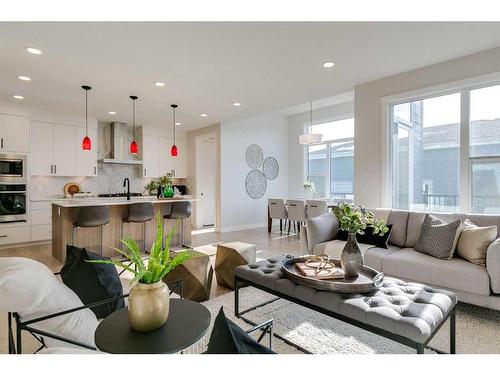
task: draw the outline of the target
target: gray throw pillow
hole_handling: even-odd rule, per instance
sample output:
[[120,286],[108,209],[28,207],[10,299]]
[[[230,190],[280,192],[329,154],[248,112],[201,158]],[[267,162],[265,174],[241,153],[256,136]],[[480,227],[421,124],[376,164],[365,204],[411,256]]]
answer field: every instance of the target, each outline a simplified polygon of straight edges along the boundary
[[460,218],[450,223],[447,223],[429,214],[427,214],[422,225],[421,231],[415,247],[416,251],[432,256],[439,259],[443,259],[447,260],[452,259],[460,233],[461,223]]

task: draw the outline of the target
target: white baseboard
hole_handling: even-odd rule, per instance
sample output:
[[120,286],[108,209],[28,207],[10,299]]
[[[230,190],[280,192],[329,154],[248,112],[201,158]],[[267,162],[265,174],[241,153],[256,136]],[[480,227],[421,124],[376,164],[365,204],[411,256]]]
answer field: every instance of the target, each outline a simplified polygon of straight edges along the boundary
[[243,230],[254,229],[258,228],[267,227],[267,222],[263,222],[265,223],[248,224],[235,226],[224,227],[220,228],[219,232],[223,233]]

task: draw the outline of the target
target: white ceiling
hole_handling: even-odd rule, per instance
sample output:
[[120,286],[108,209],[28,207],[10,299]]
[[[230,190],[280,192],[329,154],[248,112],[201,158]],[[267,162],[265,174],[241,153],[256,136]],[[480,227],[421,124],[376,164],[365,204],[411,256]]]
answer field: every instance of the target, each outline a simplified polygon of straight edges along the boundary
[[[231,120],[298,105],[352,90],[353,85],[494,47],[500,45],[500,23],[275,23],[193,23],[189,22],[137,23],[29,23],[0,23],[0,101],[13,101],[12,94],[25,95],[25,103],[37,109],[72,114],[83,114],[83,83],[93,87],[89,97],[89,115],[104,121],[131,121],[131,105],[129,95],[138,95],[137,122],[149,126],[171,126],[171,103],[179,103],[178,118],[183,124],[181,130],[190,130],[226,120]],[[28,54],[25,49],[29,45],[44,51],[40,56]],[[324,61],[335,61],[333,69],[323,69]],[[17,80],[18,75],[31,76],[31,83]],[[167,84],[163,89],[152,85],[157,80]],[[107,111],[117,111],[117,116],[110,116]],[[236,101],[242,103],[241,107],[231,106]],[[209,115],[205,118],[198,116],[204,112]]]

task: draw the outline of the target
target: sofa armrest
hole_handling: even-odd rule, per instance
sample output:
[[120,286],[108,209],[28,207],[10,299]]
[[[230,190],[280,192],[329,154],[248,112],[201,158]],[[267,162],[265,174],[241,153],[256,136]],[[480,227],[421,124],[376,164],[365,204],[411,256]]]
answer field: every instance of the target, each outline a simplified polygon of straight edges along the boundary
[[486,266],[490,279],[490,284],[491,288],[494,293],[500,293],[500,238],[496,239],[488,248],[486,254]]
[[337,233],[339,230],[339,222],[336,216],[332,213],[327,213],[307,220],[305,225],[304,234],[301,238],[305,239],[305,243],[307,246],[307,250],[309,254],[313,253],[314,246],[319,243],[332,240],[336,237]]

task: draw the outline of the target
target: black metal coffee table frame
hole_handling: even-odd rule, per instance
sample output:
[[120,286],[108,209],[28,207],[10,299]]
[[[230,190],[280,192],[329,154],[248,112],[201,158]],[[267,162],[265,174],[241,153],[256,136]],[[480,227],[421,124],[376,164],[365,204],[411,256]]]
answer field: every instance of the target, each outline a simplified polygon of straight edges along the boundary
[[[292,297],[245,279],[239,276],[235,276],[235,287],[234,294],[235,298],[234,302],[235,316],[243,320],[250,325],[255,325],[257,324],[242,315],[274,302],[280,299],[284,299],[328,316],[339,320],[370,332],[389,339],[409,347],[416,349],[417,354],[424,354],[425,347],[439,354],[456,354],[456,304],[451,310],[443,319],[441,323],[436,327],[427,340],[423,343],[416,342],[408,338],[354,319],[344,315],[330,311],[319,306],[314,305],[299,299]],[[239,309],[239,288],[250,286],[276,296],[275,298],[252,307],[240,312]],[[450,320],[450,353],[428,346],[428,344],[448,319]],[[275,333],[274,336],[292,346],[306,353],[310,352],[285,338]]]

